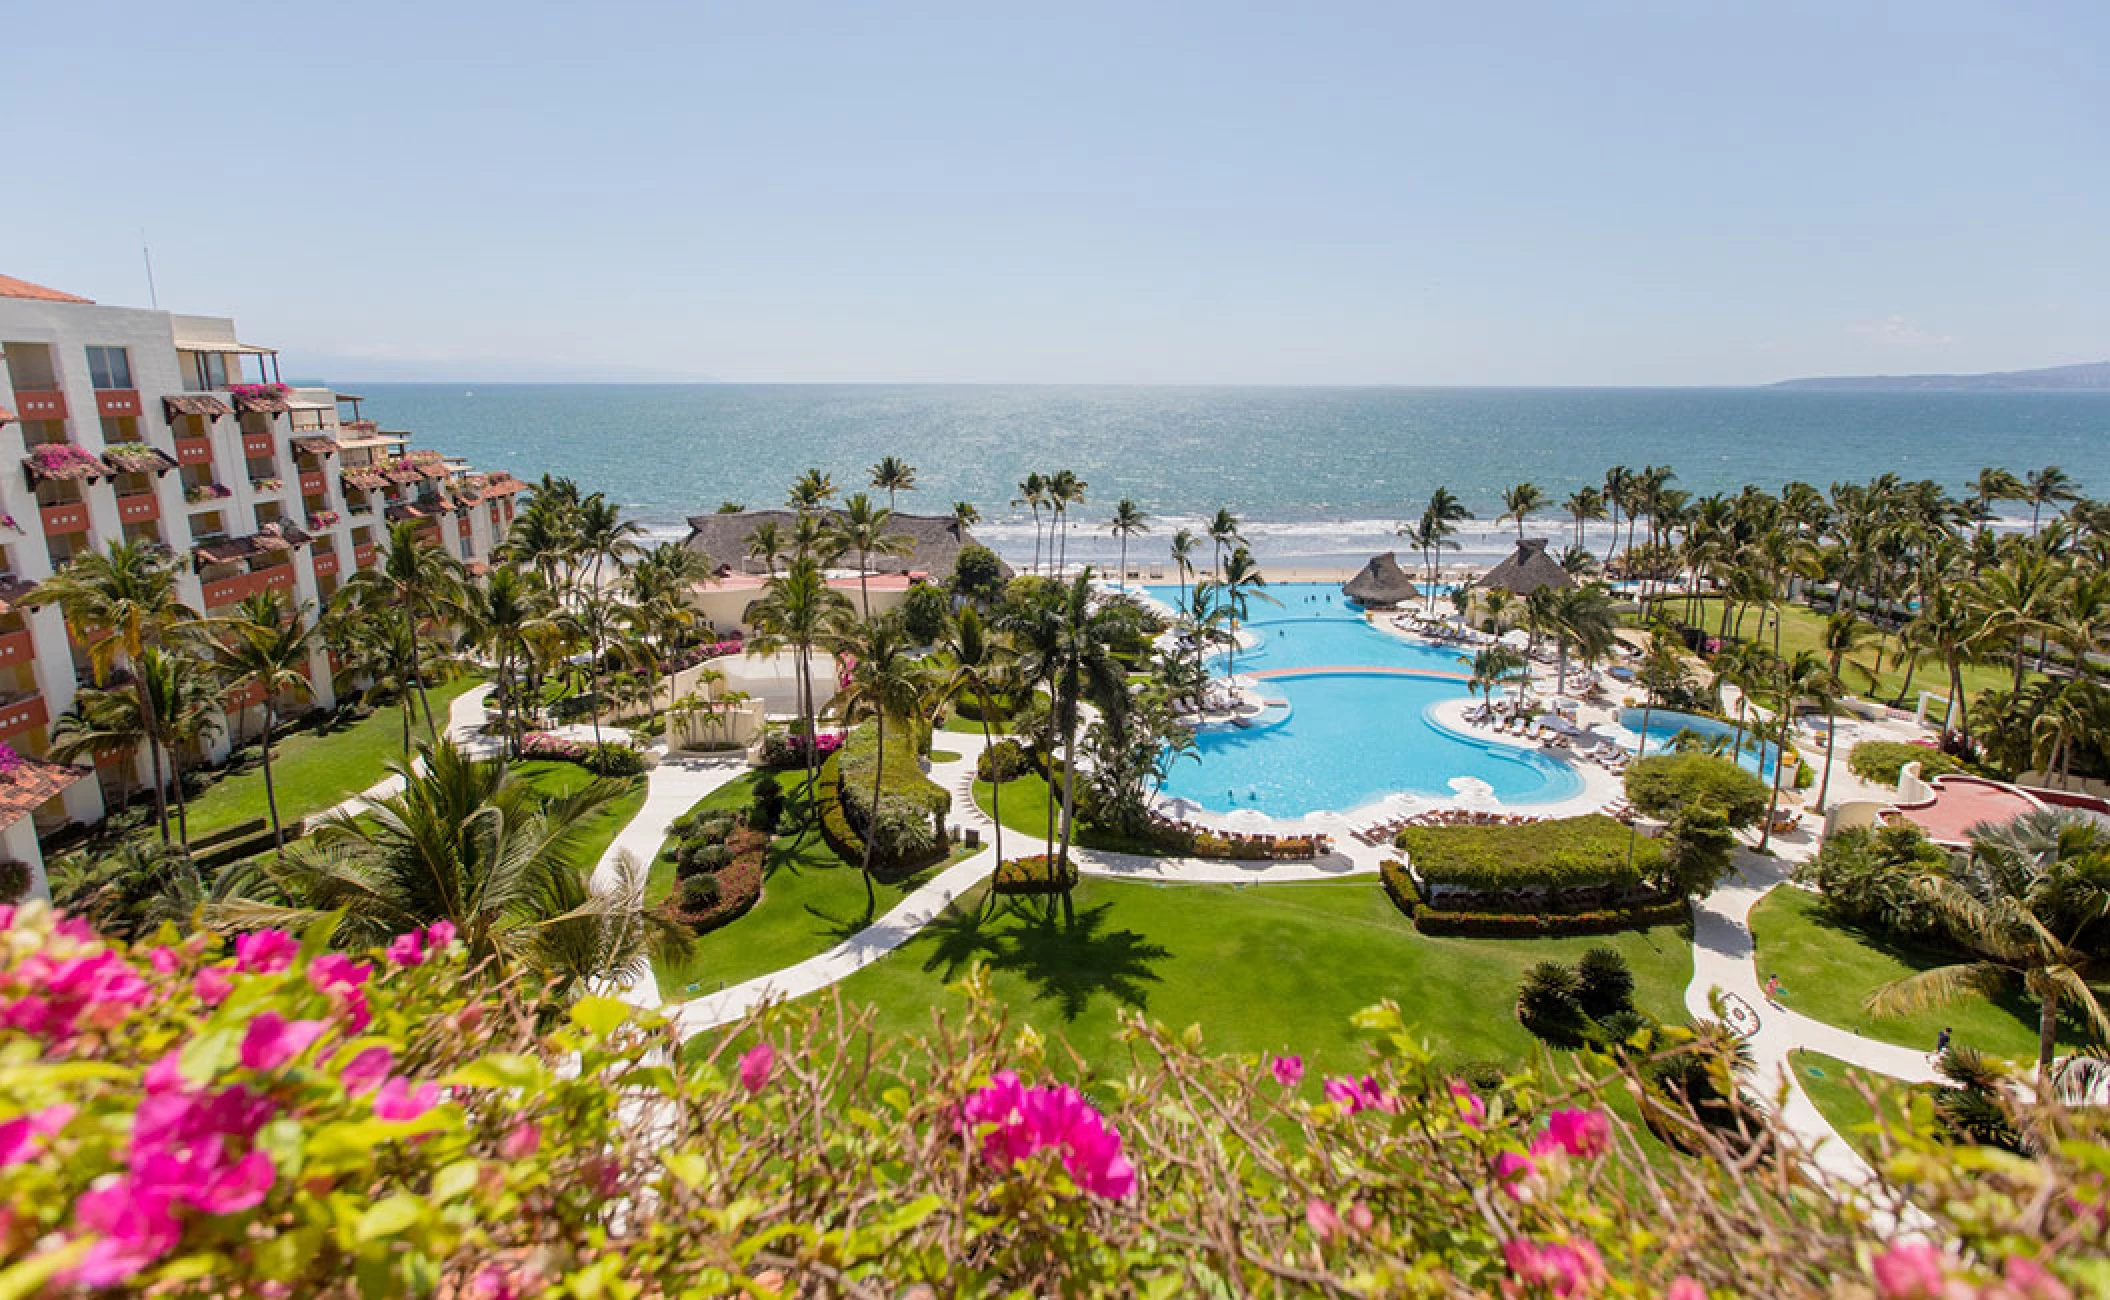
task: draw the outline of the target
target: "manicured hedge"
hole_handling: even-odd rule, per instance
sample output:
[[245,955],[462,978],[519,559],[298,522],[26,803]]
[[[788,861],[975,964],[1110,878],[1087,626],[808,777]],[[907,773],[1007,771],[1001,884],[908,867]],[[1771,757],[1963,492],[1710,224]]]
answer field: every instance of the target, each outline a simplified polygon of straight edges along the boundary
[[1940,750],[1907,742],[1885,741],[1866,741],[1855,745],[1848,756],[1849,769],[1865,780],[1892,787],[1898,786],[1903,766],[1913,762],[1920,762],[1922,777],[1930,780],[1939,775],[1968,772],[1969,768],[1963,761]]
[[1388,896],[1413,923],[1418,932],[1432,936],[1505,938],[1600,934],[1686,921],[1691,913],[1683,899],[1659,899],[1629,907],[1568,913],[1451,911],[1432,909],[1421,902],[1405,864],[1389,858],[1381,866],[1381,880]]
[[1772,794],[1769,784],[1731,760],[1697,752],[1654,754],[1631,763],[1624,782],[1628,798],[1636,809],[1649,816],[1668,820],[1690,803],[1706,801],[1724,814],[1733,829],[1753,825],[1764,815]]
[[1053,861],[1047,854],[1002,861],[994,875],[992,888],[999,894],[1016,895],[1041,895],[1058,893],[1075,886],[1078,876],[1076,865],[1070,862],[1059,874],[1055,869]]
[[1000,783],[1013,780],[1033,770],[1032,760],[1024,748],[1015,739],[1005,738],[988,747],[977,758],[976,779],[983,782]]
[[1659,865],[1662,845],[1605,815],[1593,814],[1581,817],[1516,825],[1408,827],[1400,832],[1395,843],[1407,852],[1424,882],[1480,890],[1535,889],[1572,889],[1603,886],[1635,888]]
[[[852,865],[862,866],[865,855],[864,836],[852,819],[838,752],[823,765],[816,793],[820,811],[822,836],[836,854]],[[889,854],[883,844],[874,850],[872,861],[872,873],[881,880],[896,880],[943,858],[949,846],[932,829],[930,849],[910,855]],[[907,807],[918,819],[927,817],[920,806],[907,805],[890,794],[882,794],[882,804],[892,809]],[[869,799],[869,785],[864,792]]]

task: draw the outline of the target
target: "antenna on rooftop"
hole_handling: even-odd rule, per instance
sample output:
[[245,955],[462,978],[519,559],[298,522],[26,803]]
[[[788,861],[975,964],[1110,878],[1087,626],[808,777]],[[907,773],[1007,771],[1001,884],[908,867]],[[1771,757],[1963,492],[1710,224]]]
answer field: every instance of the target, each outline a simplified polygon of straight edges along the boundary
[[146,232],[142,227],[142,250],[149,289],[151,306],[158,310],[158,296],[156,292],[150,250],[147,243]]

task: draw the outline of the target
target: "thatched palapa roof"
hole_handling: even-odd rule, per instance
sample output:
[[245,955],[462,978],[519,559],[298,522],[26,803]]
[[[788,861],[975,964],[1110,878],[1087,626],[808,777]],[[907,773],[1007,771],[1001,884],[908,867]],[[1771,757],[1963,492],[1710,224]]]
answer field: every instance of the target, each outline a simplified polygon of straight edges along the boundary
[[1417,598],[1420,594],[1414,579],[1399,566],[1392,551],[1371,557],[1360,572],[1342,586],[1344,595],[1362,605],[1393,605]]
[[[939,580],[952,574],[961,548],[977,543],[971,532],[960,527],[953,517],[894,513],[889,518],[888,531],[905,537],[909,544],[900,555],[869,555],[870,571],[877,573],[922,573]],[[796,517],[790,510],[766,509],[691,516],[687,521],[691,530],[683,545],[706,556],[712,566],[756,574],[768,571],[764,561],[748,557],[748,541],[763,524],[774,523],[788,546]],[[858,561],[853,552],[842,557],[840,564],[851,565]],[[839,521],[841,513],[830,511],[830,522]],[[1006,564],[1002,571],[1009,578],[1013,572]]]
[[1546,586],[1564,590],[1577,584],[1557,560],[1547,554],[1548,541],[1544,538],[1525,538],[1518,541],[1514,553],[1472,584],[1477,589],[1502,589],[1524,597]]

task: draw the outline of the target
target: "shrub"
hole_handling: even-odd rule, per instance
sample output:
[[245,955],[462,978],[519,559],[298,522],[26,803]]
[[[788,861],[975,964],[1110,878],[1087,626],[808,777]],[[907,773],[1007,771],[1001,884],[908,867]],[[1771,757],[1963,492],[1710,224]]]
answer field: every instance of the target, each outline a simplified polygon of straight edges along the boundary
[[754,783],[749,811],[749,824],[759,830],[773,834],[781,821],[785,805],[783,789],[775,774],[765,774]]
[[1592,1018],[1600,1021],[1616,1013],[1631,1010],[1635,980],[1627,960],[1617,950],[1598,946],[1586,952],[1575,965],[1578,981],[1577,998],[1581,1009]]
[[1930,938],[1943,933],[1940,918],[1917,884],[1921,877],[1942,872],[1948,864],[1948,853],[1927,840],[1916,826],[1847,827],[1828,837],[1815,857],[1794,869],[1797,880],[1818,886],[1829,910],[1846,921],[1874,930],[1911,938]]
[[1542,1040],[1562,1046],[1574,1046],[1582,1041],[1586,1015],[1581,1003],[1582,982],[1575,969],[1561,962],[1540,962],[1527,971],[1519,987],[1515,1005],[1516,1015],[1525,1028]]
[[686,841],[676,849],[677,875],[684,879],[700,874],[714,874],[724,869],[732,860],[732,849],[725,843],[714,843],[698,841]]
[[1615,1047],[1628,1043],[1638,1033],[1656,1027],[1657,1023],[1653,1018],[1644,1013],[1629,1007],[1598,1018],[1596,1037],[1607,1047]]
[[984,605],[1004,595],[1003,563],[990,548],[977,544],[969,544],[962,547],[956,556],[954,570],[949,580],[953,590],[963,597]]
[[912,864],[920,866],[943,854],[945,845],[932,821],[921,808],[905,800],[887,798],[882,800],[871,827],[875,870],[885,869],[890,872]]
[[1059,893],[1076,885],[1078,874],[1075,862],[1066,864],[1060,872],[1056,871],[1053,859],[1048,855],[1043,854],[1007,860],[999,864],[993,879],[993,888],[997,893],[1011,895],[1037,895]]
[[28,864],[14,860],[0,861],[0,905],[12,904],[27,896],[32,882],[32,874]]
[[1663,851],[1659,881],[1666,889],[1686,897],[1699,897],[1708,893],[1732,868],[1736,839],[1725,815],[1711,804],[1702,802],[1685,806],[1671,820],[1662,837]]
[[578,761],[589,771],[602,777],[626,777],[642,774],[647,768],[645,756],[640,750],[618,742],[605,742],[588,746],[584,755]]
[[916,583],[905,594],[902,609],[903,626],[908,636],[918,645],[929,646],[943,638],[952,612],[951,602],[943,588],[925,583]]
[[1437,826],[1404,828],[1397,838],[1424,882],[1478,891],[1521,889],[1571,890],[1594,887],[1634,888],[1657,867],[1662,847],[1611,818],[1594,814],[1582,817],[1506,826]]
[[682,881],[681,898],[684,910],[696,913],[705,913],[717,905],[721,895],[721,887],[717,877],[705,872],[685,877]]
[[1695,752],[1656,754],[1634,761],[1625,776],[1627,798],[1639,812],[1667,821],[1692,804],[1704,802],[1719,810],[1734,830],[1754,825],[1765,813],[1772,794],[1767,783],[1730,760]]
[[1920,762],[1922,776],[1929,780],[1940,775],[1969,772],[1970,768],[1963,760],[1941,750],[1908,742],[1884,741],[1865,741],[1855,745],[1848,755],[1848,766],[1853,773],[1870,782],[1892,787],[1898,786],[1903,766],[1913,762]]
[[1005,738],[986,748],[978,758],[976,768],[977,780],[988,783],[1001,783],[1014,780],[1031,770],[1031,760],[1024,748],[1015,739]]

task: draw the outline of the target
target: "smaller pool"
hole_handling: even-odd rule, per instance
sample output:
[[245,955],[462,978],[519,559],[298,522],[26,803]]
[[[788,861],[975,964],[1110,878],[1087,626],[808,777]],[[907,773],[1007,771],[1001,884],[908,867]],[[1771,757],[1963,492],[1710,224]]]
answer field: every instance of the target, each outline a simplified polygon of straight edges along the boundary
[[[1679,732],[1693,732],[1711,741],[1736,742],[1738,729],[1734,724],[1709,717],[1659,709],[1647,712],[1647,750],[1650,754],[1668,750]],[[1759,742],[1748,725],[1743,728],[1736,760],[1742,766],[1768,780],[1772,778],[1776,745]],[[1618,721],[1630,748],[1638,747],[1644,711],[1638,707],[1621,710]]]

